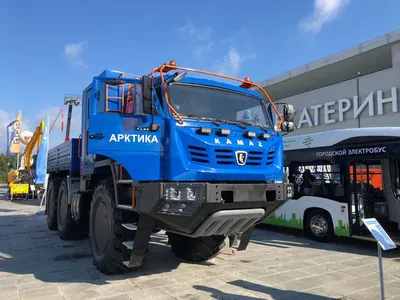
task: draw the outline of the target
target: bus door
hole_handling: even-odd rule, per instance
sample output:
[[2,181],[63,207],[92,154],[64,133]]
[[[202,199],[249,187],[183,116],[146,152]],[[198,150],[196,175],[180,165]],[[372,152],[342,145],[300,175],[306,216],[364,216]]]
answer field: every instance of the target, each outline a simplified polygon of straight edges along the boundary
[[361,231],[362,223],[361,219],[364,218],[374,217],[374,202],[383,200],[382,194],[378,192],[383,190],[382,171],[381,161],[372,160],[370,161],[351,161],[349,164],[349,180],[350,194],[349,205],[351,214],[350,218],[352,227],[352,235],[362,235]]

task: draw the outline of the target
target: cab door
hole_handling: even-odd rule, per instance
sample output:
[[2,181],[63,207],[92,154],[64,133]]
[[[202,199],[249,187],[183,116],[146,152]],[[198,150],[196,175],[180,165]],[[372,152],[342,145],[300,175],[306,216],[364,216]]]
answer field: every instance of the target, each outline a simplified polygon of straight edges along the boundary
[[[110,78],[95,78],[92,88],[90,106],[90,113],[88,131],[88,153],[102,156],[102,158],[109,158],[121,164],[128,172],[134,181],[147,180],[155,180],[160,178],[160,163],[163,150],[162,143],[163,121],[159,115],[151,115],[143,113],[142,105],[141,84],[139,80],[131,79],[110,80]],[[97,156],[95,160],[100,160]]]

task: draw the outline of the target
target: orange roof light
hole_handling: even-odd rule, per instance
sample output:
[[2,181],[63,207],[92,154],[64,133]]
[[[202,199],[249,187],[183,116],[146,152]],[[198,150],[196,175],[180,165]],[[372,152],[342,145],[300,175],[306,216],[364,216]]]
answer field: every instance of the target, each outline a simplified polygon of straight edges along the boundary
[[[166,64],[165,63],[166,68],[165,66],[162,72],[164,73],[167,73],[175,68],[173,67],[176,67],[176,62],[173,60],[171,60],[168,65]],[[167,67],[170,66],[172,67]]]
[[249,77],[245,77],[244,81],[239,87],[246,89],[248,89],[252,87],[252,84],[250,83],[251,81]]

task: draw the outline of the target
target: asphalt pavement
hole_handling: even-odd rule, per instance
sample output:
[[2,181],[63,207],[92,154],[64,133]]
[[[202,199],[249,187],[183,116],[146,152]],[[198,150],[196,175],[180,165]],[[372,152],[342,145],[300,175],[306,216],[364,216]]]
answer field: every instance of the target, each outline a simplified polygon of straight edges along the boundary
[[[61,241],[56,232],[47,230],[46,216],[36,214],[39,208],[39,200],[15,200],[11,202],[5,199],[6,186],[2,185],[0,189],[0,300],[28,299],[32,300],[113,299],[127,300],[132,299],[238,299],[246,300],[263,299],[322,299],[380,299],[380,288],[377,249],[374,243],[342,239],[331,243],[318,243],[305,238],[298,233],[262,227],[256,230],[247,251],[239,252],[233,255],[228,247],[217,257],[205,263],[197,264],[186,263],[176,258],[171,252],[165,234],[154,234],[144,266],[141,270],[121,275],[104,275],[93,266],[88,239],[77,241]],[[384,274],[386,299],[400,299],[400,250],[396,249],[384,253]]]

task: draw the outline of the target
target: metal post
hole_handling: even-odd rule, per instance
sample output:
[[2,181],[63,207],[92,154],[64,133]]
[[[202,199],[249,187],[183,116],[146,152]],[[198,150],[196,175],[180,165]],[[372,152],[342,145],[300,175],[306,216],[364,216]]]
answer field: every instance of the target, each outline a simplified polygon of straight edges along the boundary
[[64,97],[64,105],[68,105],[68,115],[65,141],[67,141],[71,138],[69,136],[70,134],[70,130],[72,114],[72,109],[73,105],[75,106],[79,106],[80,102],[80,98],[79,96],[67,95],[65,96]]
[[381,247],[378,242],[377,244],[378,250],[379,268],[380,276],[381,294],[381,299],[383,300],[385,299],[384,290],[384,282],[383,273],[382,256],[382,251]]
[[[358,72],[357,75],[357,81],[356,79],[357,85],[357,96],[358,108],[360,105],[360,99],[359,84],[359,79],[361,75],[361,72]],[[360,120],[360,116],[359,114],[357,118],[358,122],[358,128],[362,127],[361,126]]]

